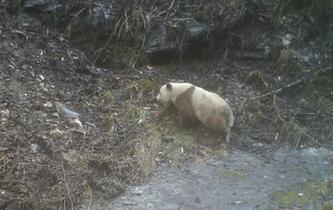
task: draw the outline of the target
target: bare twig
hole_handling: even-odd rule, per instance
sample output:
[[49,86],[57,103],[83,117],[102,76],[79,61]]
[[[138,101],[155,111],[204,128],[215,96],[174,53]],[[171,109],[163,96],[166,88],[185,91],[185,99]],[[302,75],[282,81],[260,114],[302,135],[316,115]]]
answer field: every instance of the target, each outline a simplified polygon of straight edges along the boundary
[[93,197],[92,195],[92,191],[89,185],[90,184],[87,184],[87,188],[89,195],[89,203],[87,209],[90,210],[91,208],[92,201]]
[[70,194],[70,190],[68,184],[66,174],[63,163],[62,165],[62,169],[64,182],[67,194],[67,196],[69,200],[71,206],[71,210],[75,209],[74,208],[74,205]]
[[175,1],[176,0],[172,0],[170,6],[165,10],[161,12],[157,15],[157,17],[167,13],[169,11],[173,8]]
[[[318,145],[321,146],[321,145],[318,141],[305,131],[305,129],[301,127],[296,123],[292,120],[286,121],[288,120],[283,119],[283,117],[281,117],[280,112],[276,103],[276,96],[274,93],[273,98],[273,102],[274,110],[276,114],[277,117],[281,122],[291,124],[293,129],[297,131],[300,135],[303,135],[305,136],[312,141]],[[301,138],[301,136],[299,136],[299,137],[297,141],[296,146],[298,145]]]

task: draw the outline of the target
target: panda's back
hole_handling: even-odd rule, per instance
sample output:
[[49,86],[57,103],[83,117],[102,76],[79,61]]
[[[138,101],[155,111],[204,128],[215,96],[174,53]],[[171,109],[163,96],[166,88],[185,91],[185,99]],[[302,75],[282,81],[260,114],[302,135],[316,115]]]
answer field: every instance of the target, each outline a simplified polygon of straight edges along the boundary
[[208,117],[214,114],[218,115],[223,111],[223,107],[228,106],[228,104],[218,95],[212,92],[205,90],[204,89],[196,86],[192,96],[192,103],[195,114],[198,118],[200,120],[204,120]]

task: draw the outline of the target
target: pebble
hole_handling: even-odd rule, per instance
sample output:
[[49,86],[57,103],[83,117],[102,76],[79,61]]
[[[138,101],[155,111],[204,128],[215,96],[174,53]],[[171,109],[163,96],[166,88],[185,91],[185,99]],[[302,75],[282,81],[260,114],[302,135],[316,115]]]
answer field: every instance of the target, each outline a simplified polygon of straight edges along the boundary
[[36,153],[37,151],[38,145],[33,143],[32,145],[31,143],[31,149],[33,153]]
[[58,102],[54,103],[56,104],[56,107],[59,114],[65,117],[70,118],[78,118],[80,116],[79,113],[76,112],[71,110],[65,106],[65,105]]
[[0,113],[0,118],[4,118],[5,119],[9,118],[9,115],[10,113],[8,109],[3,109],[5,110],[1,110]]
[[142,195],[143,194],[143,190],[138,189],[140,188],[136,188],[132,190],[132,194],[137,195]]
[[63,136],[63,132],[60,130],[56,128],[56,129],[50,131],[50,136],[54,138],[59,138]]
[[8,151],[10,149],[8,147],[4,147],[0,146],[0,152]]
[[77,128],[81,128],[82,130],[83,127],[81,121],[77,118],[73,119],[70,119],[69,122],[70,124]]
[[60,117],[59,113],[55,112],[50,115],[55,118],[59,118]]
[[40,75],[38,76],[41,81],[45,80],[45,77],[42,75]]
[[53,106],[52,102],[49,101],[43,104],[43,106],[47,108],[52,108]]

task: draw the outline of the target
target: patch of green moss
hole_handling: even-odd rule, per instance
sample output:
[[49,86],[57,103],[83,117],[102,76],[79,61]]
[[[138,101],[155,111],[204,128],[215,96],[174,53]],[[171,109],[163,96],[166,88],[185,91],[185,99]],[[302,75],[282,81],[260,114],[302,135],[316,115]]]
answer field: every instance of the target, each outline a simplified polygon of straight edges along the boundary
[[326,198],[333,193],[333,187],[332,182],[321,181],[310,181],[306,183],[301,187],[296,187],[296,190],[292,190],[281,192],[279,192],[273,193],[273,198],[281,209],[294,209],[294,207],[302,207],[304,208],[310,204],[316,202],[320,199],[324,199]]
[[331,97],[321,97],[320,99],[319,97],[318,104],[319,108],[323,111],[327,110],[328,111],[332,111],[333,109],[333,98]]
[[327,203],[329,204],[324,204],[322,208],[322,210],[333,210],[333,204]]
[[106,100],[104,101],[110,103],[114,100],[114,98],[112,92],[112,90],[108,90],[104,91],[101,95],[102,99]]
[[245,177],[245,174],[239,171],[233,170],[220,169],[218,172],[218,176],[222,179],[226,179],[232,181],[240,180],[241,179]]
[[285,209],[292,209],[296,206],[304,206],[310,203],[311,199],[311,198],[309,194],[305,194],[302,196],[300,196],[298,192],[294,191],[290,191],[286,192],[277,192],[274,196],[275,199],[279,207]]

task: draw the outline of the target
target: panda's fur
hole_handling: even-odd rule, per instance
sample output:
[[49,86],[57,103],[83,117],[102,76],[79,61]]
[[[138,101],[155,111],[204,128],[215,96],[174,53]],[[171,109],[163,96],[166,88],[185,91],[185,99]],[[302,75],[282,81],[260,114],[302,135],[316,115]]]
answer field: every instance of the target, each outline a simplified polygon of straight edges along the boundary
[[234,118],[233,113],[229,104],[223,99],[219,95],[196,86],[190,83],[167,83],[161,87],[156,99],[164,104],[166,108],[159,114],[163,116],[170,113],[176,111],[179,115],[180,124],[184,127],[188,125],[188,123],[195,119],[199,120],[202,123],[207,127],[213,131],[224,135],[226,141],[229,142],[230,134],[231,133],[230,129],[234,123]]

